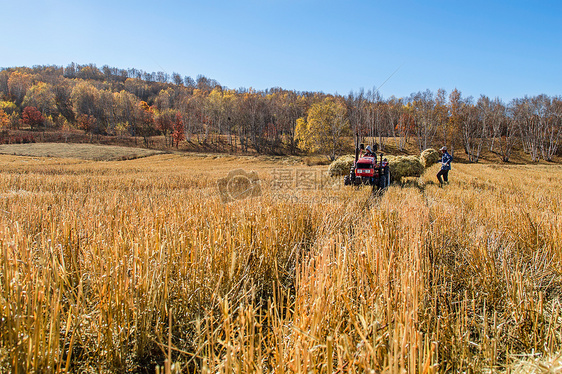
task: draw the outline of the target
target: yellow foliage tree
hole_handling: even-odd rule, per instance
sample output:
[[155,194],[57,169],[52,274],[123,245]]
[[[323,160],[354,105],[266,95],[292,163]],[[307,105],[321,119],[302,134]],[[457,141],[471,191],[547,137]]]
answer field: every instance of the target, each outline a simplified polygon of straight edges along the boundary
[[38,82],[31,87],[27,92],[24,98],[22,106],[32,106],[37,108],[44,116],[48,116],[56,111],[56,106],[55,95],[53,91],[53,87],[49,84],[42,82]]
[[345,105],[341,100],[331,97],[326,97],[325,99],[312,105],[308,111],[307,118],[298,118],[295,130],[295,139],[302,150],[313,153],[318,152],[326,155],[332,162],[340,152],[344,149],[345,143],[345,138],[350,135],[350,124],[347,118],[347,109]]
[[2,110],[0,108],[0,128],[8,128],[10,124],[10,119],[8,115]]
[[20,106],[27,92],[32,85],[33,78],[30,74],[22,73],[15,71],[9,76],[8,82],[8,87],[10,95],[15,103]]

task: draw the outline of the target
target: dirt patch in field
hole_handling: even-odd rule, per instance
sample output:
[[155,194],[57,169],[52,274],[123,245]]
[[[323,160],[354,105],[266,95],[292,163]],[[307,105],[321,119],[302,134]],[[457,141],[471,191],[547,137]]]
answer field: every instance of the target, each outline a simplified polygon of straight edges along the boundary
[[148,149],[127,147],[86,144],[52,143],[33,143],[31,144],[22,144],[0,145],[0,154],[4,154],[21,156],[44,157],[76,158],[80,159],[105,161],[110,160],[123,160],[139,158],[164,153],[161,151]]

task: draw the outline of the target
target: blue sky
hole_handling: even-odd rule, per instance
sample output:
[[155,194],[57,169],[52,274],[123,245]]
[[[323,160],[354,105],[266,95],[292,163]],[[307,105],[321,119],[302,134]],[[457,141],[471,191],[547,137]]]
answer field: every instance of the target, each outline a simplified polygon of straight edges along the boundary
[[108,1],[28,0],[12,1],[0,0],[3,40],[0,46],[0,67],[43,65],[67,65],[71,62],[156,71],[193,76],[202,74],[230,88],[251,87],[258,89],[277,87],[296,90],[346,94],[363,88],[367,90],[380,86],[383,97],[403,97],[418,91],[444,89],[448,92],[457,87],[464,96],[478,97],[482,94],[507,100],[526,95],[562,95],[562,1],[372,1],[298,0]]

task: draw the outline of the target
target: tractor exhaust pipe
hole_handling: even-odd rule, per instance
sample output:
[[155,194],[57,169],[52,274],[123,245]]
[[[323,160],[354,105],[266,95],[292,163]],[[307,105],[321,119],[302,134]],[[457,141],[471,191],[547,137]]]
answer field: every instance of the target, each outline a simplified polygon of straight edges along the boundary
[[357,163],[359,156],[360,149],[359,140],[359,135],[360,134],[356,133],[355,138],[355,164]]

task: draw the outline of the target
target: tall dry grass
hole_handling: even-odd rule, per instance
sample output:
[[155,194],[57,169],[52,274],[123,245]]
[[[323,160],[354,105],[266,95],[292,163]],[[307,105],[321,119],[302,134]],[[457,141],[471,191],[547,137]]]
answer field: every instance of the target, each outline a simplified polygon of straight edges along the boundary
[[[123,162],[84,162],[2,156],[3,171],[0,175],[0,335],[0,366],[3,372],[192,372],[361,373],[365,372],[418,373],[520,369],[523,362],[555,361],[562,350],[562,317],[561,312],[562,167],[530,166],[457,165],[451,173],[452,184],[440,189],[434,182],[435,169],[405,187],[393,186],[383,196],[373,196],[368,189],[329,187],[314,191],[272,190],[271,168],[292,167],[276,162],[241,159],[165,155]],[[235,167],[259,171],[263,195],[223,205],[216,186],[216,180]]]

